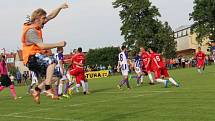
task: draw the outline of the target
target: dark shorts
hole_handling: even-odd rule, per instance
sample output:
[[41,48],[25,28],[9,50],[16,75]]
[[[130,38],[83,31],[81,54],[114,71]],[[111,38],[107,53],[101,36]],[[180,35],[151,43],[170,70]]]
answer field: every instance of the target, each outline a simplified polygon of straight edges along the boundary
[[11,79],[10,79],[8,75],[1,75],[0,80],[1,84],[0,85],[7,87],[11,85],[12,85]]
[[[30,56],[28,62],[26,66],[30,69],[28,70],[30,70],[36,73],[37,77],[44,77],[46,76],[46,72],[47,68],[50,64],[56,63],[57,65],[57,60],[52,56],[47,56],[43,55],[39,54],[41,55],[34,55]],[[54,74],[55,75],[59,77],[60,76],[57,72],[56,70]]]

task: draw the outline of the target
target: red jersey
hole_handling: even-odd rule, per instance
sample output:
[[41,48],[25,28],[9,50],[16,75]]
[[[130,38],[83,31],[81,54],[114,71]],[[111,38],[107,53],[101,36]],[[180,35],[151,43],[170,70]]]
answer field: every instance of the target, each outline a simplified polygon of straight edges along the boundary
[[205,55],[202,51],[198,51],[200,52],[197,52],[195,58],[196,56],[197,61],[205,61]]
[[[72,62],[74,63],[75,62],[80,64],[84,64],[85,62],[85,55],[82,53],[79,53],[75,54],[72,58]],[[83,66],[78,66],[80,65],[73,64],[73,68],[83,68]]]
[[[151,56],[151,65],[153,70],[159,69],[158,68],[158,67],[162,68],[165,67],[163,60],[161,57],[161,55],[157,53],[152,53],[150,54]],[[157,63],[156,64],[156,62],[157,62]]]
[[142,52],[142,55],[141,55],[143,62],[144,67],[145,66],[149,63],[150,59],[150,54],[146,52]]

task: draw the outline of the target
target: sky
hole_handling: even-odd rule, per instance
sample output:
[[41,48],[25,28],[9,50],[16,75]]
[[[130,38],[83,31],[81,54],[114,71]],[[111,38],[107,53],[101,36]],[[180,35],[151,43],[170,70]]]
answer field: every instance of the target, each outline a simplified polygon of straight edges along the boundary
[[[43,38],[45,43],[51,43],[63,40],[67,41],[67,45],[65,48],[66,53],[68,53],[75,48],[82,47],[84,51],[88,51],[90,47],[91,49],[98,48],[110,46],[120,46],[124,41],[120,31],[121,23],[119,15],[119,9],[114,9],[112,5],[113,0],[6,0],[1,2],[0,7],[0,17],[1,15],[0,24],[1,29],[0,34],[0,48],[6,48],[7,51],[11,52],[21,48],[21,40],[22,26],[26,19],[26,15],[31,15],[32,11],[38,8],[43,8],[49,13],[54,9],[66,1],[69,5],[69,8],[60,12],[60,13],[57,17],[46,24],[43,30]],[[175,29],[180,26],[185,25],[189,25],[193,23],[189,19],[189,14],[193,9],[193,0],[150,0],[159,10],[162,16],[160,19],[163,21],[168,21],[172,28]]]

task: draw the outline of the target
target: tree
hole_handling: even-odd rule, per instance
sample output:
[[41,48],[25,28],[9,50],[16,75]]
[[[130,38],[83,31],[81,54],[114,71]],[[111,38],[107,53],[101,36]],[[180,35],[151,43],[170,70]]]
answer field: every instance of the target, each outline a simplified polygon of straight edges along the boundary
[[191,13],[190,14],[190,20],[193,20],[194,22],[194,23],[191,27],[192,32],[195,32],[197,35],[197,41],[201,44],[203,39],[207,38],[208,36],[211,40],[215,40],[215,1],[213,0],[194,0],[194,8],[193,6],[194,11]]
[[[135,50],[141,46],[144,46],[145,48],[150,47],[156,48],[160,53],[164,53],[164,50],[168,49],[167,48],[166,48],[169,43],[174,43],[173,32],[167,29],[171,29],[171,27],[166,28],[167,26],[160,21],[157,18],[161,16],[158,10],[155,6],[152,6],[150,1],[148,0],[116,0],[113,4],[114,8],[120,8],[122,9],[119,14],[123,25],[122,24],[121,31],[121,35],[123,35],[125,40],[124,45],[126,45],[133,50]],[[172,48],[168,48],[172,52],[176,50],[174,47],[176,46],[174,45],[173,44]]]
[[174,37],[172,33],[173,33],[173,31],[170,26],[169,26],[167,22],[165,22],[161,32],[158,33],[160,33],[160,37],[163,41],[164,39],[164,50],[162,50],[163,52],[163,56],[169,59],[171,58],[175,58],[176,56],[176,46],[177,44],[175,40],[174,42]]
[[120,51],[121,50],[117,47],[104,47],[106,48],[90,49],[86,56],[86,65],[94,65],[98,64],[99,65],[101,64],[107,66],[110,64],[112,65],[112,66],[117,64],[118,60],[118,55]]

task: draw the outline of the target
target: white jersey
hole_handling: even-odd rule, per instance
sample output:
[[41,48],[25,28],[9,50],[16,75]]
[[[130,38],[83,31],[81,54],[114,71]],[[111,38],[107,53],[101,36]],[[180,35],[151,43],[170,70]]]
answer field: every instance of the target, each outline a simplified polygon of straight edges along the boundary
[[122,74],[124,75],[128,75],[129,68],[128,63],[128,56],[125,52],[121,52],[121,54],[120,52],[118,56],[121,69]]
[[133,61],[134,61],[135,72],[137,73],[141,73],[141,57],[138,55],[139,56],[135,56]]
[[31,71],[32,84],[37,84],[38,82],[37,76],[35,72]]
[[61,69],[59,62],[62,61],[63,61],[63,54],[61,53],[56,53],[54,56],[54,57],[57,61],[59,63],[54,67],[56,68],[59,73]]

